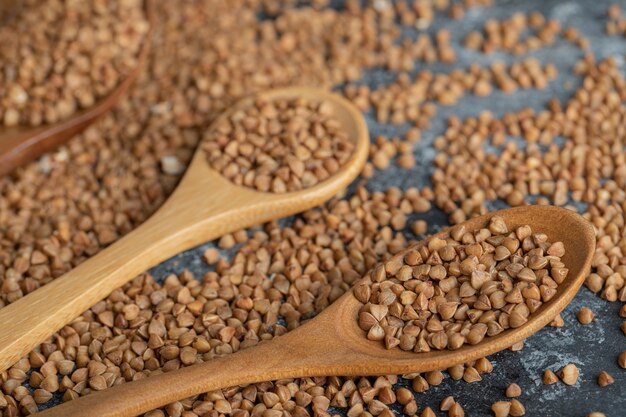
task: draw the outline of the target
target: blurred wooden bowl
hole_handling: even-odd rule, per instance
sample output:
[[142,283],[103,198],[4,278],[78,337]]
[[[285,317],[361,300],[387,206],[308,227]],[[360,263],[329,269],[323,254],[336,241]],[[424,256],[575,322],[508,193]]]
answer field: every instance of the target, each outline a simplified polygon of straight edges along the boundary
[[[145,0],[146,15],[150,26],[142,45],[139,55],[138,65],[106,96],[102,98],[92,107],[78,111],[68,118],[58,122],[35,127],[21,126],[6,128],[0,128],[0,175],[6,175],[18,167],[37,158],[43,154],[54,149],[85,129],[117,104],[140,74],[147,62],[155,20],[152,0]],[[20,0],[0,0],[0,21],[8,18],[16,13],[21,4]]]

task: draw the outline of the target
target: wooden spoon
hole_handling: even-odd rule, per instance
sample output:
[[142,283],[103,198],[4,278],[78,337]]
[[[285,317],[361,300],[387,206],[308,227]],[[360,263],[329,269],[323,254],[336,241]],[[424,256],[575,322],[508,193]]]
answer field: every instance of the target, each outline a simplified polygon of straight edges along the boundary
[[[324,90],[308,88],[287,88],[263,93],[258,96],[269,99],[302,97],[318,101],[325,100],[333,106],[334,114],[355,144],[355,151],[337,173],[315,186],[295,192],[277,194],[261,192],[235,185],[208,166],[205,150],[199,147],[177,189],[158,211],[137,229],[59,278],[0,310],[0,370],[5,370],[40,343],[113,291],[149,268],[182,251],[230,232],[303,211],[318,205],[345,188],[360,172],[368,155],[369,137],[365,122],[359,110],[342,97]],[[217,126],[221,120],[240,108],[249,106],[254,96],[241,101],[226,113],[222,114],[212,126]]]
[[102,98],[93,106],[77,112],[67,118],[55,123],[34,127],[25,126],[7,127],[0,127],[0,176],[8,174],[18,167],[37,158],[41,155],[56,148],[81,132],[116,105],[141,73],[146,63],[150,47],[155,18],[151,0],[146,0],[145,5],[147,18],[150,24],[150,28],[144,40],[140,52],[137,66],[106,96]]
[[387,350],[382,343],[367,340],[363,331],[358,327],[357,316],[361,305],[350,290],[312,320],[285,335],[242,351],[188,367],[113,387],[63,404],[38,414],[42,417],[69,417],[88,416],[111,417],[132,417],[180,399],[221,388],[263,381],[310,376],[355,376],[399,374],[432,371],[475,360],[506,348],[528,337],[549,323],[574,297],[589,271],[595,247],[595,233],[591,224],[572,211],[550,206],[529,206],[503,210],[469,220],[463,224],[470,231],[485,227],[493,215],[502,215],[510,229],[529,223],[535,231],[546,233],[551,241],[562,241],[567,249],[562,259],[569,271],[567,278],[558,288],[555,296],[530,315],[529,320],[519,328],[507,330],[495,336],[487,337],[478,345],[465,345],[457,350],[432,351],[427,353],[406,352],[399,349]]

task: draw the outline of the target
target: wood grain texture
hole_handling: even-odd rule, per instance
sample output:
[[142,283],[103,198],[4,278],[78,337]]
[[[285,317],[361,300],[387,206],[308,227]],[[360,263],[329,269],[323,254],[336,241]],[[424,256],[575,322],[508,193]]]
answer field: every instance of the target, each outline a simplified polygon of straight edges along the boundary
[[146,0],[146,15],[150,24],[150,28],[145,38],[139,55],[138,64],[109,94],[101,99],[92,107],[79,111],[68,118],[56,123],[33,127],[21,126],[6,128],[0,128],[0,176],[8,174],[20,166],[37,158],[43,154],[52,150],[71,139],[113,108],[125,94],[143,70],[146,64],[149,52],[155,20],[155,14],[150,0]]
[[350,290],[315,318],[287,334],[249,349],[196,365],[114,387],[58,406],[38,414],[42,417],[71,417],[88,416],[111,417],[131,417],[180,399],[221,388],[262,381],[309,376],[356,376],[400,374],[436,370],[471,361],[507,348],[531,335],[549,323],[574,297],[589,272],[595,245],[595,233],[592,226],[578,214],[565,209],[547,206],[529,206],[503,210],[472,219],[465,224],[469,231],[486,226],[493,215],[497,214],[505,218],[510,228],[530,223],[534,230],[546,233],[551,241],[562,241],[566,249],[563,261],[570,271],[565,281],[558,287],[556,295],[530,316],[528,322],[516,329],[509,329],[474,346],[466,345],[455,351],[433,351],[426,353],[405,352],[399,349],[387,350],[382,343],[367,340],[364,332],[357,326],[357,314],[361,305]]
[[[296,192],[279,194],[265,193],[235,185],[207,166],[205,151],[199,148],[178,187],[162,207],[142,225],[112,245],[52,282],[0,310],[0,370],[6,369],[44,340],[117,288],[151,267],[180,252],[233,231],[297,213],[321,204],[346,187],[360,173],[368,154],[369,138],[364,119],[358,109],[342,97],[324,90],[305,88],[288,88],[259,94],[266,99],[304,97],[316,100],[324,99],[332,104],[335,116],[355,143],[355,150],[346,163],[336,174],[315,186]],[[218,117],[218,122],[239,107],[235,106],[232,110]],[[240,101],[239,105],[247,105],[254,96]]]

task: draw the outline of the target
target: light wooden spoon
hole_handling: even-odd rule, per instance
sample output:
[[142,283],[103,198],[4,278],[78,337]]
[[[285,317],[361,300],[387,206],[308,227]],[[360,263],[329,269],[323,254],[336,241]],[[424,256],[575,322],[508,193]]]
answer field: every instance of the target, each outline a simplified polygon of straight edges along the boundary
[[[155,16],[151,0],[145,0],[146,15],[151,27],[145,37],[139,55],[137,66],[125,76],[123,80],[107,95],[99,100],[91,107],[79,111],[67,118],[54,123],[34,127],[28,126],[0,127],[0,176],[10,173],[20,166],[37,158],[43,154],[56,148],[87,128],[87,127],[109,111],[119,102],[144,69],[148,56],[155,20]],[[19,7],[20,2],[12,2]]]
[[[318,101],[325,100],[333,106],[334,116],[342,125],[355,145],[354,153],[339,171],[323,182],[297,192],[283,193],[265,193],[235,185],[208,166],[205,152],[200,145],[177,189],[157,212],[137,229],[59,278],[0,310],[0,370],[6,369],[44,340],[113,291],[149,268],[180,252],[230,232],[303,211],[320,204],[345,188],[360,172],[368,155],[369,137],[363,116],[357,108],[338,95],[325,90],[309,88],[287,88],[267,92],[257,95],[266,99],[302,97]],[[212,127],[238,109],[248,105],[256,97],[248,97],[218,117]]]
[[69,417],[88,416],[111,417],[131,417],[180,399],[221,388],[263,381],[310,376],[357,376],[398,374],[436,370],[471,361],[504,349],[528,337],[549,323],[574,297],[589,271],[595,247],[595,233],[591,224],[572,211],[550,206],[528,206],[503,210],[472,219],[464,223],[468,232],[486,226],[493,215],[502,215],[510,229],[529,223],[535,231],[546,233],[551,241],[562,241],[567,251],[562,259],[569,271],[567,278],[558,288],[555,296],[530,315],[529,320],[519,328],[507,330],[493,337],[487,337],[477,345],[466,345],[457,350],[432,351],[427,353],[406,352],[399,349],[387,350],[382,343],[367,340],[363,331],[357,325],[357,315],[361,305],[350,290],[313,319],[287,334],[242,351],[188,367],[113,387],[63,404],[38,414],[42,417]]

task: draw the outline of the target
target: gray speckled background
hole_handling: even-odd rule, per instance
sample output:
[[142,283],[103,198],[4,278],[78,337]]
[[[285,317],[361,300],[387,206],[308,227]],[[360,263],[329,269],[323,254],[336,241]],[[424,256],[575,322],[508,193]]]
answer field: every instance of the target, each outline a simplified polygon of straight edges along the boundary
[[[583,416],[592,411],[601,411],[611,417],[626,417],[626,370],[620,369],[616,362],[617,355],[626,348],[626,338],[619,329],[622,319],[617,315],[621,303],[609,303],[583,288],[563,314],[566,326],[558,329],[548,327],[527,340],[524,349],[518,352],[504,351],[490,357],[494,365],[494,372],[483,376],[483,382],[471,384],[447,378],[442,384],[416,396],[420,410],[428,404],[441,415],[438,405],[444,396],[453,395],[464,408],[467,416],[489,416],[492,402],[505,399],[504,390],[509,382],[516,382],[522,387],[523,393],[520,399],[526,406],[527,416],[553,417],[562,416]],[[556,63],[560,76],[543,91],[529,90],[510,95],[496,91],[486,98],[467,96],[457,105],[439,108],[430,128],[422,133],[422,140],[415,150],[418,163],[411,172],[393,167],[377,175],[368,185],[370,189],[381,190],[393,185],[403,188],[427,184],[430,173],[430,162],[435,153],[431,146],[435,137],[443,132],[446,118],[451,115],[466,117],[487,109],[498,115],[527,106],[541,109],[553,95],[565,101],[580,83],[580,79],[572,75],[571,66],[583,55],[579,49],[562,40],[550,47],[519,57],[497,51],[487,56],[463,48],[461,42],[467,32],[481,27],[488,18],[505,18],[515,11],[540,10],[546,17],[558,19],[563,27],[572,25],[591,40],[592,50],[597,58],[614,55],[624,70],[625,37],[607,37],[604,33],[605,13],[610,1],[602,0],[582,0],[574,1],[536,0],[496,1],[496,5],[488,8],[473,8],[462,21],[453,23],[443,16],[438,16],[436,22],[427,30],[431,32],[445,25],[452,33],[458,58],[456,64],[435,64],[426,66],[433,71],[450,71],[454,66],[465,67],[472,63],[487,64],[496,60],[514,61],[530,55],[535,56],[545,63]],[[208,268],[201,259],[202,252],[215,243],[208,243],[177,256],[152,269],[153,275],[159,279],[187,268],[200,277]],[[582,373],[577,384],[570,387],[560,383],[549,386],[541,384],[541,374],[547,367],[555,371],[568,363],[575,363]],[[379,134],[390,136],[402,134],[408,126],[379,125],[368,115],[367,119],[372,138]],[[377,70],[369,72],[363,81],[373,87],[390,82],[396,74]],[[580,325],[575,318],[575,311],[584,306],[591,308],[597,315],[597,321],[587,326]],[[446,216],[434,210],[426,215],[418,216],[429,221],[431,232],[446,224]],[[601,389],[596,383],[596,377],[601,370],[607,370],[615,379],[615,384]],[[505,205],[496,203],[494,209]],[[335,411],[345,415],[344,409]],[[400,385],[406,385],[407,381],[401,380]],[[420,64],[418,70],[427,67]]]

